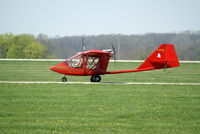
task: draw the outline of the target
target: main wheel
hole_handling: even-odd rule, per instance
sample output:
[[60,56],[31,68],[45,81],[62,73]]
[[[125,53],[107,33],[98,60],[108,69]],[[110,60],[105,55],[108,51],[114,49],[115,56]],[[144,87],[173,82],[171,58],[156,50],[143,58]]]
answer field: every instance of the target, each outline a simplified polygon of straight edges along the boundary
[[67,78],[65,77],[63,77],[62,80],[62,82],[67,82]]
[[101,81],[101,77],[98,75],[96,76],[92,76],[90,80],[92,82],[100,82]]

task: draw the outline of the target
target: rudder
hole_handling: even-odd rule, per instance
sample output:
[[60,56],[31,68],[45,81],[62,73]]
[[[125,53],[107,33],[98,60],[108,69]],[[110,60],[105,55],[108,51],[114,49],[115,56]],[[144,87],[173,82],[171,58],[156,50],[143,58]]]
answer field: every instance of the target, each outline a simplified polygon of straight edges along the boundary
[[175,45],[169,44],[161,44],[145,61],[137,68],[140,69],[144,69],[142,70],[148,69],[146,70],[161,69],[176,67],[180,66],[180,64],[177,56],[176,53],[174,46]]

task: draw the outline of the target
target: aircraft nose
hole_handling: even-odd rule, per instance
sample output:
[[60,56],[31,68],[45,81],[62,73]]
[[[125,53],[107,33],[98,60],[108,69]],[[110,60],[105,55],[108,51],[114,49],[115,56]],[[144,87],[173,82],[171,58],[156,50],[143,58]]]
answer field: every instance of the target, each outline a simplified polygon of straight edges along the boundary
[[63,63],[58,64],[54,66],[50,67],[50,71],[51,70],[55,72],[60,72],[62,69],[62,65],[60,65]]
[[49,68],[51,70],[55,72],[61,73],[65,73],[67,68],[64,64],[65,63],[60,63],[56,65]]
[[53,66],[49,68],[50,70],[55,71],[57,70],[57,67],[55,66]]

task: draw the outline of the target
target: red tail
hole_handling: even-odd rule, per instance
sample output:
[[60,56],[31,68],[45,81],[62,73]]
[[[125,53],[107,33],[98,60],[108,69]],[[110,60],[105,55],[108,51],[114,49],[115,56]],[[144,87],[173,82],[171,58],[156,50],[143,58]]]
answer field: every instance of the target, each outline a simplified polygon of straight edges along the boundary
[[176,52],[173,45],[171,44],[163,44],[161,45],[160,45],[158,49],[156,49],[142,64],[137,68],[140,69],[163,69],[167,68],[178,67],[180,65],[179,62],[178,58],[176,54]]

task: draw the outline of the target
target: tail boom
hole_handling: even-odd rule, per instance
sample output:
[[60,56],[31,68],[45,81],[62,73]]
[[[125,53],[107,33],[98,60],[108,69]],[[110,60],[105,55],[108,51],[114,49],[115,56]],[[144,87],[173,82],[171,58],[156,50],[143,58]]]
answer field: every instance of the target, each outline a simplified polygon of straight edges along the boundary
[[150,70],[161,69],[171,68],[180,66],[180,64],[175,50],[174,45],[170,44],[162,44],[144,61],[137,69],[131,70],[114,71],[106,72],[106,74],[109,74],[126,73],[133,72],[146,71]]

